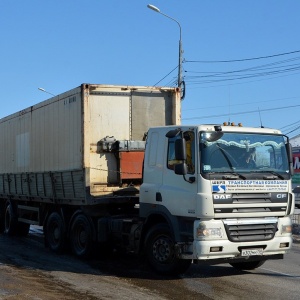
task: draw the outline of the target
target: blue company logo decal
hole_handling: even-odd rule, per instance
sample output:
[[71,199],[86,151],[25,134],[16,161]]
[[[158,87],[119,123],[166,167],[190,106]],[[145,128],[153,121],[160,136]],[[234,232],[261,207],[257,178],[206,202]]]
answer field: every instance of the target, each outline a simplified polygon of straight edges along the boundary
[[216,193],[225,193],[226,189],[226,185],[212,185],[212,191]]

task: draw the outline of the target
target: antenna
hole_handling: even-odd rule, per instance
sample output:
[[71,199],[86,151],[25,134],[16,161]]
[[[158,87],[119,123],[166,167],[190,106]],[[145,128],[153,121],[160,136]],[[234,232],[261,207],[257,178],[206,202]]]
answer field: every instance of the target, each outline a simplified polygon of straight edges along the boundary
[[262,126],[262,121],[261,116],[260,109],[258,106],[258,110],[260,119],[261,128],[264,128],[263,124]]

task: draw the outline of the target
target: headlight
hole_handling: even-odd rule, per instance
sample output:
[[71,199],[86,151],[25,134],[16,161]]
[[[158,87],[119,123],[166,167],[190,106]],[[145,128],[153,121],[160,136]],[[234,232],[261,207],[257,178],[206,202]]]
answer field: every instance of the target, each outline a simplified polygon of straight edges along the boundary
[[220,227],[209,227],[203,222],[201,222],[196,229],[196,236],[199,238],[222,238],[222,232]]
[[281,230],[282,234],[291,234],[292,232],[292,226],[290,225],[282,225],[282,226]]

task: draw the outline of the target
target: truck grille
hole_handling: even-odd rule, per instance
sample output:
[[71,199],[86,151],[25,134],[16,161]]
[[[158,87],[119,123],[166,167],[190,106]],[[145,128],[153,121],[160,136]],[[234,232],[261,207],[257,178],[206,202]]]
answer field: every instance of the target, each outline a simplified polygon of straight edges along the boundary
[[248,215],[248,217],[263,216],[281,216],[285,215],[288,205],[289,196],[288,193],[234,193],[230,194],[213,194],[214,207],[215,217],[219,218],[228,218],[230,215],[234,217],[243,217],[244,215]]
[[236,222],[232,221],[224,221],[225,228],[227,233],[228,239],[233,242],[243,242],[258,241],[262,241],[271,240],[274,236],[277,230],[277,221],[273,221],[269,222],[260,221],[261,223],[257,222],[256,221],[254,225],[253,222],[249,222],[249,224],[240,224],[237,220]]

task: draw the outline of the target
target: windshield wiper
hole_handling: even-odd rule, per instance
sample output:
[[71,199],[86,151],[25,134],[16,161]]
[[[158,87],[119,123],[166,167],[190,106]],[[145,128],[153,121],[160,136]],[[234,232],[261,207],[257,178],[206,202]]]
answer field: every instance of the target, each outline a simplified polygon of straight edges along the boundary
[[240,178],[244,180],[246,179],[246,177],[239,173],[233,172],[234,173],[227,174],[222,176],[222,178],[226,180],[227,178],[227,180],[230,179],[228,180],[240,179]]
[[[216,143],[216,145],[219,149],[221,153],[222,153],[230,168],[232,169],[234,168],[232,162],[233,161],[234,163],[235,161],[229,153],[218,144],[220,143]],[[232,161],[231,160],[232,158]]]
[[269,171],[265,170],[262,172],[266,173],[270,173],[272,175],[267,175],[263,176],[263,179],[270,180],[274,180],[279,178],[280,179],[284,179],[284,175],[283,177],[280,173],[273,171]]
[[241,179],[245,180],[246,178],[246,177],[239,173],[235,172],[225,171],[227,172],[222,171],[224,172],[219,171],[221,172],[212,172],[210,173],[219,174],[223,174],[222,177],[222,179],[227,180]]

